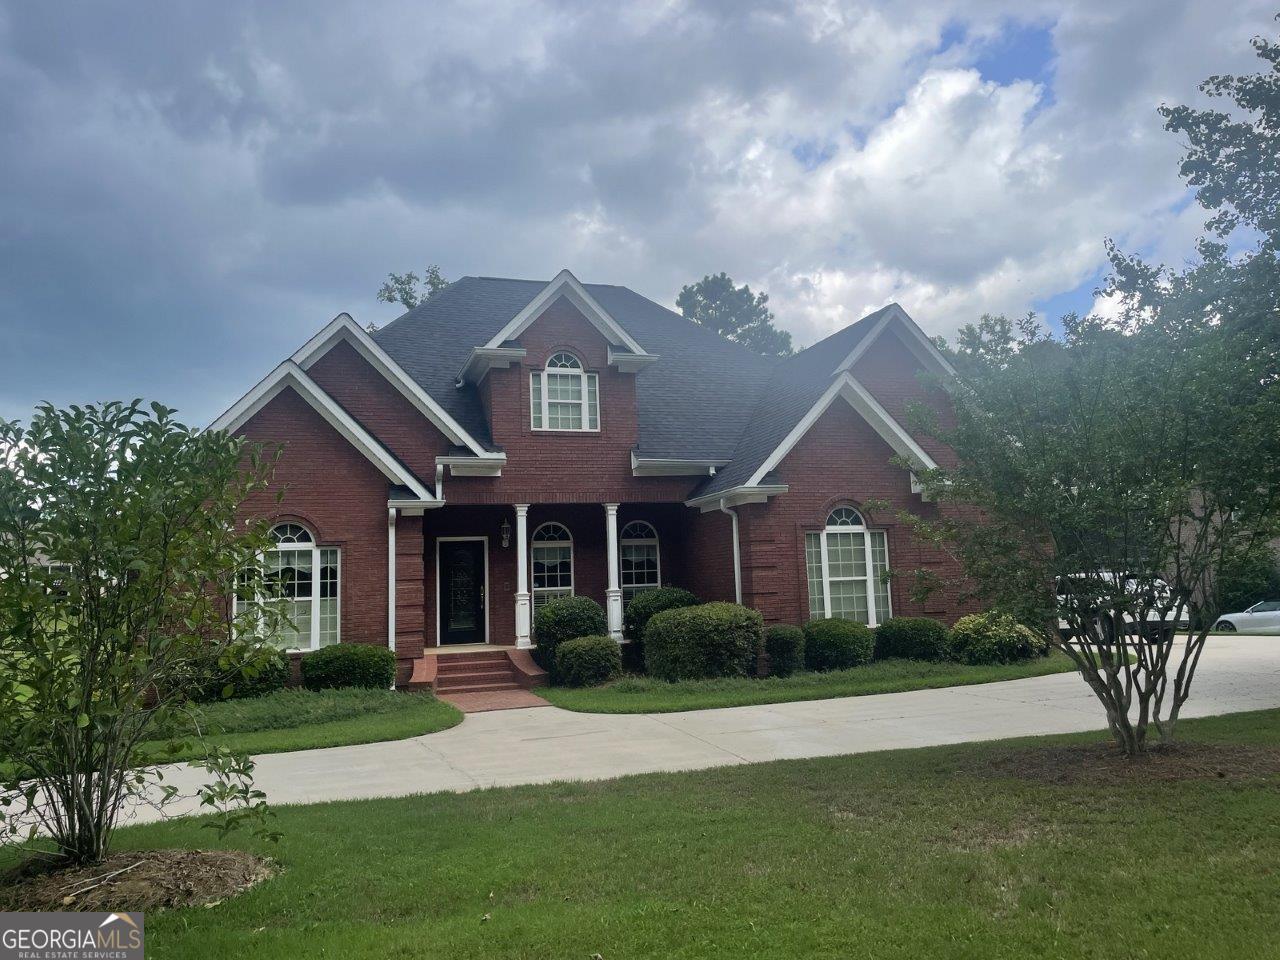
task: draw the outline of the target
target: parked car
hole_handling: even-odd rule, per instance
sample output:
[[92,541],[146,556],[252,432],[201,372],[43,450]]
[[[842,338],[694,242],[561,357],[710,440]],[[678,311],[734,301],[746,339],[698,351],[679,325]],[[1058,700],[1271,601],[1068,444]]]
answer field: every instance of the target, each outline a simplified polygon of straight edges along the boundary
[[1219,618],[1214,625],[1214,630],[1224,632],[1241,632],[1253,634],[1280,634],[1280,600],[1270,600],[1257,603],[1242,612],[1226,614]]
[[[1150,583],[1153,594],[1140,627],[1137,615],[1138,604],[1134,603],[1134,609],[1123,614],[1123,631],[1126,636],[1141,636],[1148,639],[1168,638],[1176,631],[1189,629],[1190,623],[1185,611],[1177,618],[1168,583],[1161,578],[1143,579],[1105,571],[1097,574],[1076,574],[1059,582],[1057,591],[1059,608],[1067,608],[1073,603],[1089,606],[1118,590],[1131,597],[1140,593],[1144,583]],[[1107,640],[1114,639],[1115,626],[1111,621],[1099,618],[1099,633]],[[1068,638],[1071,626],[1066,618],[1060,618],[1058,625],[1064,639]]]

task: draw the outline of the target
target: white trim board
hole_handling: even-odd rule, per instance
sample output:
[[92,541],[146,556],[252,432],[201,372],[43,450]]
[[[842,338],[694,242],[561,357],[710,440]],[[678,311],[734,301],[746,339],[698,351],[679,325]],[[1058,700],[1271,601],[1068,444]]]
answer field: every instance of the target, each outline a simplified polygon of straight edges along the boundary
[[647,352],[599,304],[568,269],[563,269],[518,313],[493,337],[485,344],[485,348],[498,348],[508,341],[515,339],[534,322],[557,297],[562,295],[577,307],[611,344],[624,346],[634,354],[647,356]]
[[488,451],[481,445],[380,347],[346,312],[337,316],[289,358],[305,371],[321,358],[341,339],[347,342],[455,445],[465,446],[481,459],[491,459],[502,456]]
[[371,435],[312,380],[294,360],[285,360],[212,424],[208,429],[235,432],[284,390],[292,388],[324,419],[383,473],[392,482],[407,487],[422,501],[435,501],[436,497],[430,492]]
[[930,339],[900,305],[892,303],[885,310],[884,314],[832,372],[837,374],[850,370],[892,322],[905,334],[903,338],[907,346],[923,365],[947,376],[956,377],[956,371]]
[[911,462],[917,469],[936,469],[937,465],[932,459],[851,373],[846,372],[838,377],[754,473],[744,486],[753,487],[759,485],[765,476],[780,463],[838,397],[845,399],[899,455]]

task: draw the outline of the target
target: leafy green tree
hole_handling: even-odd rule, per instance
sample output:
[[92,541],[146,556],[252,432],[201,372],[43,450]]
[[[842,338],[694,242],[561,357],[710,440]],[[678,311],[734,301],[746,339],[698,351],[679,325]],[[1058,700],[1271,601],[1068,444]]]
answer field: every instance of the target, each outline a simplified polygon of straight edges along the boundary
[[[955,423],[945,428],[915,413],[956,452],[956,463],[921,475],[927,493],[948,505],[941,520],[917,522],[919,532],[953,550],[980,594],[1021,616],[1059,642],[1103,705],[1115,740],[1131,755],[1145,751],[1149,726],[1171,742],[1220,600],[1214,582],[1253,559],[1280,531],[1280,273],[1277,269],[1277,133],[1280,120],[1276,45],[1258,39],[1254,45],[1272,70],[1256,77],[1216,77],[1204,84],[1207,93],[1232,97],[1245,118],[1183,107],[1165,108],[1166,126],[1191,141],[1183,169],[1212,215],[1197,263],[1180,272],[1150,265],[1110,247],[1113,274],[1105,288],[1117,308],[1112,318],[1067,316],[1061,337],[1051,337],[1030,317],[1016,323],[990,316],[961,332],[955,353],[962,378],[953,388]],[[1181,620],[1192,623],[1183,643],[1159,628],[1144,642],[1129,629]],[[1254,244],[1244,255],[1228,255],[1227,237],[1238,230]]]
[[707,275],[700,281],[682,288],[675,302],[686,319],[711,329],[727,339],[740,344],[762,355],[784,357],[793,354],[791,335],[773,325],[775,317],[768,307],[768,294],[753,293],[747,284],[737,288],[725,272],[715,275]]
[[[259,450],[223,433],[194,431],[177,422],[169,408],[134,401],[63,409],[41,406],[27,427],[0,421],[0,839],[51,837],[60,857],[75,864],[101,860],[121,814],[130,802],[164,802],[172,796],[143,743],[189,727],[190,696],[215,677],[254,676],[268,655],[254,634],[279,627],[280,605],[268,602],[257,559],[268,543],[263,529],[237,522],[237,508],[249,494],[264,488],[272,463]],[[213,780],[200,793],[222,831],[246,824],[265,830],[265,798],[252,787],[252,762],[219,748],[202,761]],[[244,599],[238,606],[228,601],[237,590]]]
[[439,266],[435,264],[429,264],[421,278],[415,273],[411,271],[404,274],[389,273],[387,279],[377,293],[377,299],[381,302],[402,304],[409,311],[444,289],[450,283],[444,277]]

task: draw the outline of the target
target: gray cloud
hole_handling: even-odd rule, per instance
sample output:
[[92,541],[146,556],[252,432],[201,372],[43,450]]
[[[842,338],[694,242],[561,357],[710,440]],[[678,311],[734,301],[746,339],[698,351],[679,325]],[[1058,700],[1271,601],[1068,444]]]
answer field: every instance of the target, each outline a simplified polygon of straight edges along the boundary
[[[142,12],[135,4],[65,6],[0,1],[0,345],[0,416],[22,416],[39,398],[67,402],[141,394],[172,402],[203,423],[339,310],[383,322],[395,312],[372,298],[383,274],[439,261],[450,277],[470,272],[546,278],[565,265],[586,279],[624,283],[669,303],[682,283],[718,269],[769,290],[781,322],[806,342],[890,299],[900,299],[930,330],[949,331],[985,309],[1016,310],[1075,287],[1100,269],[1104,235],[1172,259],[1186,255],[1198,221],[1175,174],[1178,145],[1160,129],[1156,105],[1189,98],[1207,73],[1253,68],[1247,36],[1271,28],[1268,8],[1249,0],[1230,19],[1192,0],[1166,3],[1157,18],[1146,3],[985,0],[979,3],[678,2],[620,7],[592,2],[165,4]],[[1049,30],[1055,58],[1037,82],[986,80],[971,68],[1013,28]]]

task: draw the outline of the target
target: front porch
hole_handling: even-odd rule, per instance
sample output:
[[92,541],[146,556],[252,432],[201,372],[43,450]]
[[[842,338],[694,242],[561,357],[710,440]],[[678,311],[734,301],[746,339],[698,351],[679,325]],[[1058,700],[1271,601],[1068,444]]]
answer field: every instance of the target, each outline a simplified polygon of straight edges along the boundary
[[451,651],[483,653],[494,649],[526,650],[533,646],[532,623],[535,607],[557,596],[574,595],[594,598],[606,611],[609,634],[621,643],[624,602],[640,590],[658,585],[687,583],[686,531],[689,510],[676,503],[616,504],[559,504],[451,505],[395,520],[393,585],[396,649],[400,661],[413,661],[413,680],[420,680],[432,666],[416,662]]

